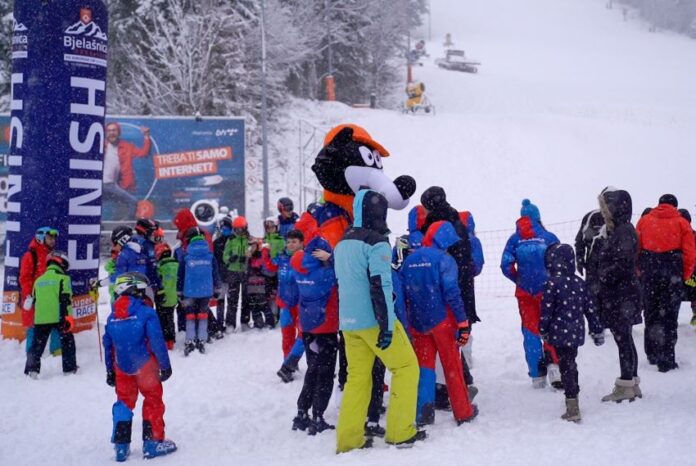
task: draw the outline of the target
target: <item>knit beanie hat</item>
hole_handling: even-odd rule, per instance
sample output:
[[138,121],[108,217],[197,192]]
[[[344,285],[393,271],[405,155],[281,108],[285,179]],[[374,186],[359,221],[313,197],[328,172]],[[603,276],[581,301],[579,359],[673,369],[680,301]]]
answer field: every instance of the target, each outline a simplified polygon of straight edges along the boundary
[[531,203],[530,199],[524,199],[522,202],[522,207],[519,214],[523,217],[530,217],[533,221],[538,222],[540,221],[540,214],[539,210],[537,206]]
[[676,208],[677,206],[678,208],[678,201],[676,197],[672,194],[665,194],[660,197],[658,204],[667,204],[671,205]]

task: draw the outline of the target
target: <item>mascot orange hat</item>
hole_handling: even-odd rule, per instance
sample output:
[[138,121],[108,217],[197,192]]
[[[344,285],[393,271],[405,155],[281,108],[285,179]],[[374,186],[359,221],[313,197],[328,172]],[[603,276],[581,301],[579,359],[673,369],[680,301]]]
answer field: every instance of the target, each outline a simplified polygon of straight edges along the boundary
[[331,129],[325,137],[323,145],[328,146],[333,140],[339,132],[345,128],[351,128],[353,131],[352,140],[364,144],[374,150],[377,150],[382,157],[388,157],[390,154],[383,146],[375,141],[365,129],[360,126],[353,124],[341,124]]

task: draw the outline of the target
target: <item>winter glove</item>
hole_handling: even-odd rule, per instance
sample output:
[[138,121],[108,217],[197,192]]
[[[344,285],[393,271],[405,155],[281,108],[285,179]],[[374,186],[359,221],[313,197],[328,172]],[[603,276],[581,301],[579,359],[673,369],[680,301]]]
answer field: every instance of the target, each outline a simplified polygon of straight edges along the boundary
[[112,386],[110,387],[115,387],[115,382],[116,376],[114,371],[107,371],[106,380],[107,385]]
[[378,337],[377,345],[376,346],[382,350],[386,350],[391,344],[393,335],[393,332],[386,330],[380,330]]
[[160,381],[164,382],[170,378],[172,374],[172,369],[170,368],[166,368],[168,369],[164,369],[160,370]]
[[468,342],[471,333],[471,329],[468,319],[458,324],[457,343],[460,346],[465,346]]
[[33,307],[34,301],[34,300],[33,296],[29,295],[25,299],[22,306],[23,310],[27,311],[31,311]]
[[157,308],[161,307],[164,302],[166,298],[164,290],[158,290],[155,296],[155,300]]
[[696,287],[696,276],[692,276],[692,277],[685,281],[686,286],[692,287]]
[[73,317],[68,315],[63,318],[60,328],[63,333],[71,333],[74,327],[74,319]]
[[593,339],[595,346],[602,346],[605,342],[605,338],[603,333],[599,333],[601,334],[592,334],[591,337]]

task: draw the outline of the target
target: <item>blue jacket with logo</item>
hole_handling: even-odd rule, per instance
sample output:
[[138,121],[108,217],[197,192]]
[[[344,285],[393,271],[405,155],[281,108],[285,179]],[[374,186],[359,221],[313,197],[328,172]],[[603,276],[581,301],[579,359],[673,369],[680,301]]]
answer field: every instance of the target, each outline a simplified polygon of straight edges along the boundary
[[446,319],[450,309],[458,323],[466,321],[467,317],[459,286],[457,265],[455,260],[447,253],[447,249],[460,240],[452,224],[441,220],[431,225],[423,241],[424,246],[410,254],[404,263],[402,270],[409,322],[412,328],[421,333],[427,333]]
[[103,343],[105,350],[105,363],[108,371],[113,371],[115,367],[128,374],[136,374],[154,354],[160,369],[169,369],[171,365],[158,317],[153,308],[145,304],[144,300],[134,297],[124,295],[115,300],[112,306],[112,313],[108,316],[103,339]]
[[318,236],[308,243],[303,251],[295,252],[290,261],[291,265],[290,278],[292,286],[296,289],[295,300],[286,303],[292,307],[299,304],[299,320],[303,332],[314,333],[334,333],[338,331],[338,305],[337,282],[333,265],[333,257],[326,262],[322,262],[311,255],[317,248],[332,253],[332,248],[326,240]]
[[127,272],[136,272],[145,275],[148,279],[153,289],[157,290],[161,288],[160,280],[157,271],[157,265],[154,250],[154,244],[150,241],[139,235],[134,235],[132,239],[126,244],[117,257],[112,282],[120,275]]
[[518,290],[533,295],[541,293],[548,278],[544,260],[546,249],[550,246],[560,242],[554,234],[549,232],[538,222],[533,221],[530,217],[522,217],[516,222],[517,230],[508,240],[503,253],[500,266],[503,274],[517,285]]
[[182,253],[177,286],[177,290],[183,293],[184,298],[208,298],[212,297],[219,285],[218,280],[218,276],[217,263],[212,253],[206,240],[202,237],[197,239],[195,238],[188,244],[186,251]]

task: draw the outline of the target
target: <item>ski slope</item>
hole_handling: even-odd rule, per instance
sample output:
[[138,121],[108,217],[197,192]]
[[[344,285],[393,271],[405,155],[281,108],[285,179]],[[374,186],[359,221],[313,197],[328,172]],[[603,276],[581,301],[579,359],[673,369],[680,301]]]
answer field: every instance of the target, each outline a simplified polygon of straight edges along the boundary
[[[655,203],[661,193],[672,192],[690,209],[696,201],[694,134],[696,122],[696,41],[668,34],[652,34],[639,22],[622,23],[619,11],[605,11],[605,0],[432,0],[434,41],[427,46],[431,58],[414,70],[437,107],[436,116],[407,116],[396,111],[352,109],[340,104],[298,103],[288,111],[324,127],[348,121],[363,125],[393,153],[384,166],[389,175],[411,174],[419,181],[419,193],[432,184],[444,186],[453,205],[474,212],[479,230],[512,228],[524,196],[537,204],[546,223],[576,219],[595,206],[598,192],[609,183],[632,193],[636,212]],[[694,383],[696,379],[696,332],[688,326],[690,311],[683,306],[676,357],[682,369],[664,375],[647,365],[642,349],[642,325],[635,328],[644,398],[633,403],[604,405],[598,400],[611,389],[618,372],[617,350],[611,338],[599,349],[589,344],[580,349],[579,365],[583,422],[578,425],[562,422],[563,395],[552,390],[534,391],[527,376],[515,299],[485,297],[478,302],[483,323],[474,327],[474,374],[480,393],[477,399],[481,414],[474,423],[456,428],[450,414],[439,411],[427,441],[407,451],[387,447],[379,440],[375,449],[336,456],[333,432],[311,437],[289,430],[301,381],[283,385],[274,374],[281,362],[280,331],[237,333],[208,346],[208,354],[183,358],[181,335],[172,356],[174,375],[165,384],[167,435],[179,444],[178,453],[152,461],[165,465],[294,465],[489,464],[494,465],[695,464],[691,442],[696,437]],[[33,465],[49,462],[64,465],[110,464],[114,456],[109,441],[114,393],[105,383],[95,331],[76,335],[80,373],[66,378],[60,372],[60,359],[45,357],[39,382],[23,377],[24,353],[18,343],[0,340],[0,465]],[[446,31],[452,33],[455,44],[483,63],[478,76],[441,70],[433,64]],[[140,407],[136,411],[132,463],[141,464]],[[406,213],[393,213],[389,221],[394,232],[405,231]],[[495,271],[499,258],[488,254],[486,270]],[[326,414],[329,421],[337,420],[335,399]],[[103,301],[99,317],[104,321],[109,306]],[[297,140],[288,138],[287,146],[294,149]]]

